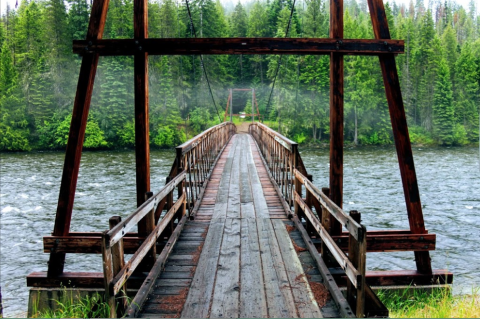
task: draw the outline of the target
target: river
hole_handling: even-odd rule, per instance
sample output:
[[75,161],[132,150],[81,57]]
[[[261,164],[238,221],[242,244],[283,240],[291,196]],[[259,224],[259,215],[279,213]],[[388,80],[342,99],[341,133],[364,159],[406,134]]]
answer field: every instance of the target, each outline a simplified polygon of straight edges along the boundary
[[[64,155],[60,152],[33,152],[29,153],[0,153],[0,280],[5,317],[26,316],[28,293],[25,278],[30,272],[47,270],[48,254],[43,253],[42,237],[52,233]],[[468,292],[475,286],[480,286],[480,251],[477,247],[477,237],[480,232],[480,175],[478,148],[424,148],[414,147],[414,155],[426,225],[430,233],[437,233],[437,249],[431,253],[434,269],[448,269],[454,273],[454,292]],[[395,150],[391,147],[345,148],[344,185],[344,207],[347,211],[353,209],[362,212],[362,221],[369,230],[380,229],[408,229],[408,223]],[[132,151],[103,151],[83,153],[72,222],[72,231],[102,231],[108,228],[108,217],[115,215],[125,217],[135,209],[135,157]],[[415,269],[412,251],[397,253],[369,253],[367,259],[367,270],[402,269]],[[302,158],[317,187],[328,186],[328,150],[301,150]],[[153,191],[159,190],[164,183],[174,158],[174,151],[151,151],[151,182]],[[78,255],[68,254],[65,271],[102,271],[100,255]]]

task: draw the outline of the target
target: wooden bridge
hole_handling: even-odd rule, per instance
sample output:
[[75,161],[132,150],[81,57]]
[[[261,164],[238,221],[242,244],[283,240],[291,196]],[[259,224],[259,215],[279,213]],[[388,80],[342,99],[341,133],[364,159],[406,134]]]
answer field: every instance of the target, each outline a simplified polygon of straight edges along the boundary
[[[134,39],[102,40],[109,0],[94,0],[86,40],[73,42],[74,53],[83,55],[68,141],[53,234],[43,238],[45,252],[50,254],[48,272],[34,272],[27,277],[27,285],[33,289],[63,287],[101,289],[111,307],[111,317],[341,317],[388,316],[388,312],[373,292],[371,286],[451,284],[453,275],[445,270],[432,270],[429,251],[434,250],[436,237],[425,228],[413,157],[394,55],[404,52],[403,40],[391,40],[383,0],[368,0],[375,39],[343,39],[343,0],[330,0],[330,39],[268,38],[198,39],[148,39],[147,0],[134,0]],[[179,147],[165,186],[156,193],[151,192],[148,106],[148,54],[172,55],[235,54],[330,54],[330,167],[328,187],[317,189],[302,160],[295,143],[253,119],[261,113],[254,110],[255,92],[252,88],[252,122],[247,133],[238,134],[231,121],[212,127]],[[108,230],[101,232],[70,232],[70,226],[86,126],[98,60],[101,55],[134,55],[136,183],[137,209],[123,220],[118,216],[110,217]],[[347,54],[379,56],[402,181],[409,226],[408,230],[367,231],[357,211],[343,212],[343,57]],[[367,252],[414,251],[416,270],[367,271]],[[103,272],[65,272],[66,253],[103,254]],[[127,261],[124,254],[132,255]]]

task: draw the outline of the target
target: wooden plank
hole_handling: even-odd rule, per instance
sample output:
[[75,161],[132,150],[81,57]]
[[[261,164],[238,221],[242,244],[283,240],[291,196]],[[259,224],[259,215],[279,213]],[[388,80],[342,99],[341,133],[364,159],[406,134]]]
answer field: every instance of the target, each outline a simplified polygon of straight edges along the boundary
[[255,209],[250,181],[249,175],[248,160],[248,150],[250,150],[248,137],[244,136],[242,138],[242,148],[240,166],[240,197],[241,205],[240,209],[242,218],[255,218]]
[[[425,227],[413,156],[401,91],[394,54],[391,54],[380,58],[380,62],[388,104],[394,138],[397,154],[407,210],[410,228],[412,233],[425,234]],[[390,34],[384,6],[382,0],[368,0],[370,12],[375,38],[390,39]],[[430,256],[428,251],[415,252],[415,260],[417,268],[420,272],[427,273],[432,273]]]
[[[366,284],[370,286],[386,286],[384,287],[399,285],[418,285],[416,286],[425,285],[431,285],[432,283],[445,284],[449,284],[453,283],[453,273],[443,269],[437,269],[432,271],[432,274],[427,274],[421,273],[415,270],[399,270],[377,271],[366,271]],[[339,286],[346,286],[346,280],[344,272],[340,269],[331,269],[331,272]]]
[[[85,132],[89,111],[93,88],[99,57],[98,53],[84,55],[80,69],[75,99],[73,109],[65,156],[54,228],[52,235],[59,236],[64,236],[69,233],[80,164]],[[86,39],[90,41],[102,39],[109,1],[109,0],[96,0],[92,5],[90,19]],[[65,260],[65,253],[51,253],[48,265],[48,271],[51,276],[56,276],[63,272]]]
[[224,168],[222,174],[216,198],[215,205],[214,214],[211,219],[220,218],[225,218],[227,211],[228,194],[233,163],[235,151],[235,146],[237,142],[237,136],[234,136],[230,142],[231,143],[231,147],[227,156]]
[[[426,251],[435,250],[436,242],[436,234],[409,234],[411,233],[403,234],[372,234],[369,230],[367,233],[367,252],[382,252],[405,251]],[[344,251],[348,250],[348,236],[342,234],[342,236],[332,236],[332,238],[338,247]]]
[[304,38],[168,38],[151,38],[135,42],[130,39],[113,39],[89,42],[80,40],[73,40],[73,53],[79,54],[92,53],[98,53],[103,56],[114,55],[133,55],[139,48],[151,55],[184,55],[201,54],[205,55],[212,54],[284,54],[307,55],[327,55],[335,51],[343,54],[366,55],[378,55],[392,53],[404,53],[404,40],[392,40],[352,39]]
[[268,315],[265,292],[263,277],[261,270],[262,266],[257,227],[257,223],[256,219],[241,219],[241,254],[240,277],[241,282],[240,297],[240,318],[264,318]]
[[156,279],[164,267],[168,257],[177,241],[180,234],[187,220],[187,216],[184,215],[178,224],[171,236],[165,248],[161,253],[157,259],[146,279],[144,283],[137,293],[126,312],[126,317],[135,318],[143,305],[152,288],[154,284]]
[[217,270],[213,296],[211,304],[210,318],[239,318],[239,302],[240,280],[240,228],[241,220],[237,218],[226,218],[221,248],[217,266]]
[[264,279],[268,313],[269,317],[278,318],[296,318],[298,317],[292,293],[285,270],[278,245],[275,236],[272,225],[270,220],[265,218],[259,218],[257,221],[257,227],[262,263],[262,267]]
[[293,219],[296,227],[300,232],[304,240],[311,255],[315,260],[318,268],[324,281],[324,285],[326,286],[339,309],[341,317],[346,318],[351,318],[356,317],[347,301],[343,295],[340,291],[332,275],[321,257],[316,250],[312,242],[310,237],[299,220],[297,216],[294,216]]
[[272,222],[275,233],[284,262],[285,268],[292,290],[295,303],[300,318],[321,318],[321,313],[319,307],[311,290],[299,259],[291,241],[283,221],[279,220],[272,220]]
[[199,260],[193,280],[182,312],[181,317],[186,318],[205,318],[208,316],[211,297],[213,293],[217,265],[220,252],[221,243],[225,222],[225,218],[217,218],[212,220]]
[[[230,179],[228,194],[228,203],[226,215],[227,218],[240,218],[240,190],[239,186],[240,174],[240,160],[242,151],[243,139],[243,134],[237,136],[236,143],[231,147],[234,148],[234,156],[231,170],[230,175]],[[224,174],[227,173],[229,172],[224,171]]]
[[[269,212],[268,208],[262,187],[255,164],[253,157],[252,150],[250,143],[248,143],[247,154],[247,162],[250,185],[252,193],[253,200],[255,211],[255,216],[258,218],[269,218]],[[249,135],[248,140],[249,138],[249,142],[251,138]]]
[[[48,277],[47,272],[33,272],[26,277],[26,282],[28,287],[53,288],[67,287],[68,288],[98,288],[105,289],[103,272],[65,272],[55,277]],[[145,277],[137,275],[136,276],[132,276],[128,282],[129,288],[136,288],[140,287]]]

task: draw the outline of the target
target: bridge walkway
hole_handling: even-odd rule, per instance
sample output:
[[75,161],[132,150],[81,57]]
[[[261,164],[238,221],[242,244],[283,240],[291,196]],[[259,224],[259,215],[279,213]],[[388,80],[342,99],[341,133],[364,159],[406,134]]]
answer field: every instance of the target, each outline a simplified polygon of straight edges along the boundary
[[235,134],[220,157],[214,169],[195,219],[187,222],[165,266],[140,313],[140,317],[230,318],[243,317],[339,317],[339,313],[323,284],[323,280],[309,251],[305,249],[305,242],[287,215],[264,166],[255,142],[249,134]]

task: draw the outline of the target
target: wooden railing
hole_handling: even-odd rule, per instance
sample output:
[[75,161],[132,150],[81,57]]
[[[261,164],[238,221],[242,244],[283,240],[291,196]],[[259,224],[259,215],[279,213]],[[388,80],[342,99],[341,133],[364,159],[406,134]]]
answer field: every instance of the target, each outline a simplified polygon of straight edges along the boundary
[[[162,270],[169,255],[188,217],[193,218],[202,198],[208,180],[221,153],[237,129],[230,121],[213,127],[176,148],[177,156],[167,179],[167,183],[157,194],[147,193],[145,202],[123,221],[117,215],[110,219],[110,230],[103,232],[101,245],[106,299],[111,308],[110,316],[113,318],[122,316],[135,317],[141,308],[156,279]],[[124,262],[124,249],[123,240],[129,231],[142,220],[146,220],[147,230],[146,237],[128,262]],[[135,273],[136,268],[149,271],[148,275],[132,301],[127,304],[126,291],[127,280]],[[157,240],[169,238],[157,258]],[[175,201],[175,191],[179,192]]]
[[[298,150],[298,144],[260,123],[254,123],[249,126],[249,132],[255,140],[262,154],[264,163],[269,171],[269,175],[279,196],[283,197],[285,208],[287,212],[294,206],[294,213],[290,216],[301,233],[313,257],[316,261],[323,278],[333,278],[325,264],[337,263],[344,271],[348,279],[347,284],[347,299],[344,298],[334,280],[326,280],[325,285],[329,288],[333,298],[339,307],[342,317],[365,317],[365,298],[366,230],[365,226],[360,225],[359,214],[353,210],[349,216],[340,208],[325,194],[313,185],[311,175],[308,175]],[[349,237],[348,257],[329,234],[330,218],[335,218],[347,229]],[[322,242],[321,255],[311,240],[312,236],[320,237]],[[304,187],[306,191],[306,199],[302,198],[302,191]]]
[[[349,216],[330,199],[325,193],[320,190],[305,176],[298,170],[294,168],[294,176],[295,180],[294,195],[295,198],[294,209],[295,216],[300,220],[304,219],[316,232],[322,241],[321,254],[324,259],[331,256],[344,271],[348,279],[347,284],[347,300],[350,307],[354,310],[357,317],[363,318],[365,314],[365,293],[366,285],[365,281],[366,265],[366,227],[360,224],[359,215],[357,211],[351,211]],[[348,258],[345,254],[337,245],[328,232],[330,218],[334,218],[340,222],[340,224],[346,228],[349,235],[349,239]],[[308,203],[302,197],[302,188],[305,187]],[[317,212],[322,216],[319,216],[313,212],[312,206],[317,208]]]
[[290,207],[294,204],[293,192],[293,171],[296,167],[306,175],[306,171],[303,162],[298,152],[298,144],[261,123],[252,123],[249,127],[249,132],[255,140],[261,152],[272,177],[275,181],[281,193]]
[[[146,202],[142,205],[123,221],[118,216],[110,219],[110,229],[102,234],[102,252],[106,299],[110,307],[110,317],[115,318],[121,316],[127,307],[126,288],[126,283],[141,263],[154,264],[149,274],[127,311],[135,312],[135,305],[142,305],[145,297],[144,291],[149,291],[156,277],[160,272],[186,220],[186,197],[183,191],[183,183],[186,178],[186,173],[182,172],[172,180],[158,193],[148,198]],[[144,217],[147,221],[147,226],[151,231],[138,249],[126,264],[124,258],[123,237]],[[176,187],[182,193],[166,214],[164,214],[155,226],[154,215],[163,199],[172,194]],[[156,246],[157,240],[173,232],[159,257],[156,256]],[[175,220],[178,220],[175,229],[173,229]]]
[[187,190],[186,195],[187,207],[190,218],[194,217],[200,203],[199,199],[203,197],[204,191],[212,170],[216,163],[219,155],[225,147],[230,139],[236,132],[236,126],[230,122],[224,122],[209,129],[198,135],[176,148],[176,158],[169,175],[169,179],[174,178],[178,172],[185,170],[187,174],[186,180]]

